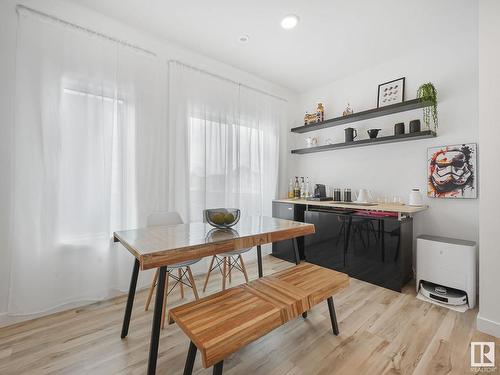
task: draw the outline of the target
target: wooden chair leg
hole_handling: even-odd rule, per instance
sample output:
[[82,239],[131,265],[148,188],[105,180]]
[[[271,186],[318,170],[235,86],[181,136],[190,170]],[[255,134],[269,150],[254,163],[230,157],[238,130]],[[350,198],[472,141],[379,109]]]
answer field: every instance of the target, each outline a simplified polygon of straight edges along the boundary
[[155,272],[154,276],[149,292],[145,307],[145,311],[148,311],[152,297],[154,290],[156,286],[159,272],[159,271],[158,267]]
[[249,281],[248,276],[245,265],[243,259],[242,255],[239,255],[239,258],[241,266],[246,282],[247,284]]
[[186,266],[190,283],[195,297],[195,300],[198,300],[199,298],[199,297],[194,279],[192,273],[190,266]]
[[181,299],[185,298],[184,297],[184,290],[182,280],[182,271],[180,267],[178,270],[178,277],[180,281],[179,280],[180,289]]
[[228,257],[227,259],[228,263],[228,275],[229,283],[232,283],[232,263],[233,259],[232,257]]
[[209,278],[213,265],[213,264],[215,260],[215,256],[213,256],[210,263],[208,273],[207,273],[203,288],[203,293],[204,291],[205,293]]
[[164,299],[162,313],[162,317],[161,328],[164,329],[165,323],[165,318],[168,313],[167,308],[168,291],[169,285],[170,271],[167,270],[165,286],[164,293]]
[[225,256],[223,259],[223,267],[222,284],[222,290],[224,290],[226,289],[226,285],[227,267],[227,259]]

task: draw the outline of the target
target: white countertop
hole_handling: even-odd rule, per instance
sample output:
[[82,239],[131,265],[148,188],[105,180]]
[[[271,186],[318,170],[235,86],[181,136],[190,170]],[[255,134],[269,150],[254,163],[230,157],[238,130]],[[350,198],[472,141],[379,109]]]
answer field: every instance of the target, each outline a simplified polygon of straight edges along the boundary
[[310,205],[327,207],[342,208],[361,210],[378,211],[392,212],[402,214],[412,214],[420,212],[426,210],[429,206],[411,206],[402,204],[382,203],[377,203],[369,206],[353,204],[345,204],[341,202],[329,201],[311,201],[303,199],[277,199],[273,201],[276,202],[294,204]]

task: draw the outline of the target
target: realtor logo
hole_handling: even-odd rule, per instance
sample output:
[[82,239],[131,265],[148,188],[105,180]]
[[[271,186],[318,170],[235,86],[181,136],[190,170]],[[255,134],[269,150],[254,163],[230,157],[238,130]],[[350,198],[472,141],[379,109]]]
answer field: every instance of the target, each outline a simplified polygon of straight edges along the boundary
[[471,367],[495,367],[495,342],[471,342],[471,347],[470,351],[471,357]]

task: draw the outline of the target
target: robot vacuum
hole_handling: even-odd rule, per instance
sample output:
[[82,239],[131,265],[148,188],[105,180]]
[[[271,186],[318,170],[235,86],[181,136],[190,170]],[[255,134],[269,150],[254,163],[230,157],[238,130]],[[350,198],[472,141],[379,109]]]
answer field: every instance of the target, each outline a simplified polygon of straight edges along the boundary
[[440,285],[425,281],[421,281],[420,288],[419,292],[424,296],[432,300],[445,304],[456,306],[460,306],[468,303],[467,298],[467,294],[463,291],[457,289],[445,287]]

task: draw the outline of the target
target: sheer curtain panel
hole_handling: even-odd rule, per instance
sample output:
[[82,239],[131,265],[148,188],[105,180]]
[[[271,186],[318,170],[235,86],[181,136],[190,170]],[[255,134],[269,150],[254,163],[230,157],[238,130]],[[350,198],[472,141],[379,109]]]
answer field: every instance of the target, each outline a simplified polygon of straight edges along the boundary
[[166,163],[167,164],[165,115],[166,77],[157,58],[123,45],[19,9],[14,139],[12,152],[14,164],[10,249],[12,261],[8,313],[13,314],[39,313],[68,303],[99,300],[112,296],[117,290],[126,291],[134,258],[112,243],[112,231],[140,226],[149,212],[167,209]]
[[223,207],[236,207],[242,209],[242,215],[271,215],[271,201],[277,194],[279,149],[279,131],[285,120],[285,101],[224,79],[187,66],[181,63],[172,61],[169,65],[170,99],[169,113],[170,119],[169,197],[170,205],[191,221],[202,221],[202,210],[206,208]]

